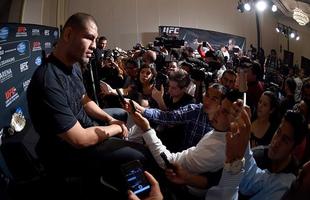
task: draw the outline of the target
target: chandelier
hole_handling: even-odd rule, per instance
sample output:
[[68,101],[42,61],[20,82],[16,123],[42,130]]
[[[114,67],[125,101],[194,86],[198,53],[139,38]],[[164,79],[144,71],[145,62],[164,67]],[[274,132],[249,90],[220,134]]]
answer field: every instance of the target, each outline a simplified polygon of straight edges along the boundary
[[309,21],[309,19],[306,13],[305,13],[300,9],[296,7],[293,11],[293,19],[297,21],[298,24],[302,26],[306,25]]

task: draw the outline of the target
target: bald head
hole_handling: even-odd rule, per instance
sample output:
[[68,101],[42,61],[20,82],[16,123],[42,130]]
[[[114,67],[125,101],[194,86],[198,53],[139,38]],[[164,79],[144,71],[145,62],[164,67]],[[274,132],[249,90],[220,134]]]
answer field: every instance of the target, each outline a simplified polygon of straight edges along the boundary
[[68,18],[63,28],[63,30],[62,32],[69,27],[71,27],[73,29],[84,29],[87,25],[88,22],[93,22],[97,27],[97,23],[93,16],[90,15],[85,13],[78,13],[74,14]]
[[98,35],[98,31],[97,24],[95,20],[91,15],[83,13],[76,13],[68,18],[62,31],[61,36],[53,52],[56,57],[65,64],[70,66],[74,63],[78,62],[84,65],[88,63],[90,58],[92,57],[93,51],[96,47],[96,39]]
[[143,61],[148,64],[153,63],[154,63],[157,57],[156,54],[157,53],[151,50],[147,50],[143,55]]

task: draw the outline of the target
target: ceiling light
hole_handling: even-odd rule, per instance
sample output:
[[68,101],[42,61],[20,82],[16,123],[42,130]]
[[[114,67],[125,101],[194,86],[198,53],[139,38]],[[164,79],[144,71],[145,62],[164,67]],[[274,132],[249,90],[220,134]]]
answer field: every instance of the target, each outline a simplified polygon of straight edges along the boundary
[[300,38],[301,37],[297,35],[296,40],[298,41]]
[[266,2],[262,0],[260,0],[255,4],[257,5],[255,5],[257,10],[261,12],[265,10],[267,6]]
[[296,7],[293,12],[293,19],[297,21],[298,24],[302,26],[306,25],[309,21],[309,19],[306,13],[305,13],[300,9]]
[[295,33],[293,32],[291,32],[290,35],[291,38],[295,38]]
[[247,11],[250,11],[251,9],[251,5],[249,3],[245,3],[244,5],[244,9]]
[[272,5],[272,12],[276,12],[277,10],[277,6],[276,5]]

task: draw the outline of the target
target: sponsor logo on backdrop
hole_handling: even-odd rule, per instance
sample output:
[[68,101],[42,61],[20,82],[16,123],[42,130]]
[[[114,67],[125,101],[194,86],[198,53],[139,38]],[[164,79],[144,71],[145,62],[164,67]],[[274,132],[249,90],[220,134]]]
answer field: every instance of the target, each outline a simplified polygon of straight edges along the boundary
[[37,58],[36,56],[35,63],[37,66],[41,65],[42,61],[41,57],[39,55]]
[[7,107],[13,103],[13,102],[19,98],[19,95],[16,88],[14,86],[12,87],[5,92],[5,106]]
[[44,30],[44,34],[45,36],[49,36],[50,34],[50,30]]
[[20,26],[17,28],[16,37],[26,37],[27,35],[27,31],[26,27],[22,26]]
[[52,46],[50,42],[49,42],[45,42],[44,45],[45,49],[53,47]]
[[13,58],[9,58],[5,60],[0,61],[0,68],[3,66],[10,64],[14,62],[15,62],[15,57],[11,57]]
[[13,74],[11,68],[10,68],[8,69],[7,69],[1,72],[0,75],[0,83],[3,83],[13,77]]
[[54,31],[54,33],[53,34],[56,39],[58,38],[58,31]]
[[40,34],[40,29],[32,29],[32,36],[39,36]]
[[38,41],[34,41],[33,44],[32,52],[33,51],[37,51],[42,50],[41,45],[42,44]]
[[171,35],[178,36],[179,34],[180,28],[178,27],[163,27],[163,31],[161,32],[166,33],[169,35]]
[[28,70],[28,68],[29,70],[28,61],[21,63],[20,66],[20,72],[23,72]]
[[32,79],[29,79],[23,82],[23,87],[24,91],[26,91],[28,87],[31,80]]
[[26,46],[25,42],[22,42],[17,45],[17,50],[20,54],[24,54],[26,51]]
[[3,43],[2,43],[0,47],[0,68],[5,67],[3,66],[9,65],[21,60],[28,59],[30,56],[30,45],[28,40],[21,40],[19,41]]
[[2,27],[0,30],[0,39],[2,40],[6,40],[8,38],[9,32],[9,28],[7,27]]

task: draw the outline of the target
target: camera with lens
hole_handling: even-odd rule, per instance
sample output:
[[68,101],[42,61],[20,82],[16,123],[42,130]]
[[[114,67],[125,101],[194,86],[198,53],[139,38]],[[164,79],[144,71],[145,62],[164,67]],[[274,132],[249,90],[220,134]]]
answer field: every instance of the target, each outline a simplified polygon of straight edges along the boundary
[[169,80],[168,76],[162,73],[158,73],[155,79],[155,86],[157,90],[161,90],[161,86],[162,84],[165,88],[168,84]]
[[115,59],[121,55],[120,51],[117,49],[113,49],[112,52],[112,54],[114,58]]
[[177,37],[173,36],[169,36],[165,34],[166,35],[164,35],[160,37],[156,37],[154,42],[154,46],[164,46],[166,48],[181,48],[179,47],[184,46],[184,40],[179,40]]
[[203,82],[207,85],[211,82],[212,82],[213,78],[213,73],[208,71],[207,72],[205,68],[193,68],[190,73],[191,78],[196,81]]

